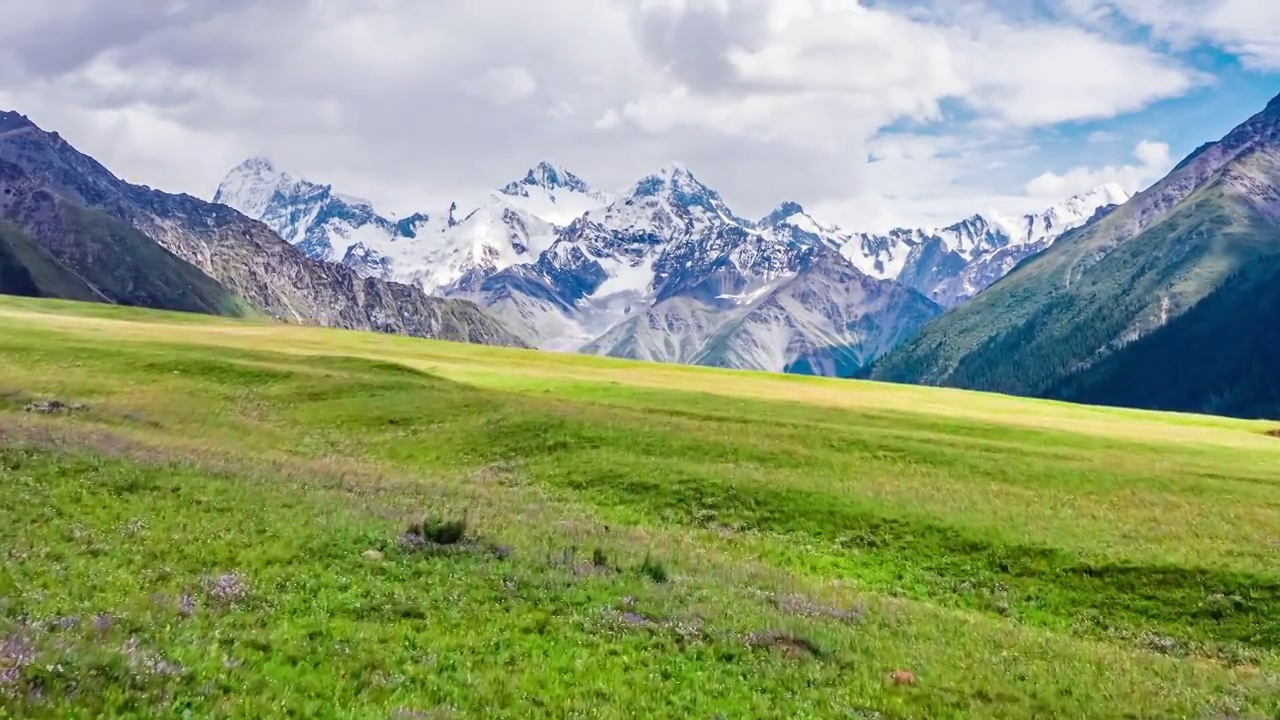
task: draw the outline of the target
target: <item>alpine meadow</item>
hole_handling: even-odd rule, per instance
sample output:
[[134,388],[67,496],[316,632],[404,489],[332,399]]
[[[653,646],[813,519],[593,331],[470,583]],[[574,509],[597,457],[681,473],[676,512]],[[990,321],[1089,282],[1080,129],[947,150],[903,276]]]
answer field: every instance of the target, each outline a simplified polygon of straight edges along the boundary
[[1280,442],[1276,424],[1072,405],[953,390],[656,364],[52,300],[0,300],[0,547],[0,715],[12,717],[254,717],[443,718],[450,717],[1273,718],[1280,712]]
[[0,720],[1280,720],[1280,3],[1275,0],[377,0],[0,1]]

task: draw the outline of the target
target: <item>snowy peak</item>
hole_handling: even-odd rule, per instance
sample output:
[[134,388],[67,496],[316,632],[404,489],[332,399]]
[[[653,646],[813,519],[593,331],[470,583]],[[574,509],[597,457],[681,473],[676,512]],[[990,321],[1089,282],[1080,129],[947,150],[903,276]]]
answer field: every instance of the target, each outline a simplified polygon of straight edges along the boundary
[[558,190],[566,190],[587,195],[593,194],[593,189],[577,176],[554,162],[544,160],[528,171],[523,179],[509,183],[500,190],[503,194],[512,196],[529,197],[529,188],[539,188],[553,193]]
[[718,197],[716,193],[698,180],[686,167],[678,163],[670,163],[658,171],[643,178],[635,185],[632,195],[640,197],[660,196],[677,193],[700,194]]
[[995,212],[971,216],[947,227],[935,229],[897,229],[884,234],[855,234],[844,243],[842,253],[866,272],[876,277],[896,280],[924,294],[945,307],[951,307],[973,296],[1011,270],[1019,261],[1048,247],[1061,235],[1090,221],[1103,208],[1126,202],[1131,196],[1116,184],[1107,184],[1067,199],[1041,212],[1010,218]]
[[718,193],[703,183],[684,165],[672,162],[658,171],[640,180],[631,191],[630,198],[636,200],[655,198],[670,205],[675,212],[687,220],[692,215],[704,215],[716,222],[721,220],[739,224],[744,222],[731,212]]
[[1110,206],[1123,204],[1131,198],[1131,194],[1115,183],[1108,183],[1086,192],[1073,196],[1038,213],[1026,215],[1022,218],[1019,231],[1014,238],[1015,244],[1042,244],[1089,222],[1100,209]]
[[276,192],[284,185],[297,184],[296,180],[278,171],[270,160],[264,157],[253,157],[232,168],[217,189],[213,201],[236,209],[248,216],[257,219],[261,218]]
[[762,219],[758,224],[763,227],[772,228],[785,223],[795,216],[803,216],[807,217],[803,208],[800,204],[792,201],[784,201],[778,205],[775,209]]
[[595,190],[580,178],[560,165],[550,161],[543,161],[528,171],[523,179],[509,183],[495,194],[496,199],[554,224],[564,226],[593,210],[607,206],[613,200],[610,195]]
[[1082,218],[1086,220],[1094,214],[1097,209],[1112,205],[1121,205],[1128,201],[1131,195],[1116,183],[1108,183],[1087,192],[1076,195],[1047,209],[1043,214],[1047,215],[1051,214],[1064,219],[1073,219]]
[[976,214],[968,218],[945,228],[936,231],[932,234],[942,238],[947,249],[971,258],[999,249],[1009,244],[1011,240],[1011,233],[1000,227],[1001,223],[998,219],[994,222],[981,215]]
[[233,173],[239,172],[243,173],[270,174],[278,174],[273,162],[268,158],[264,156],[256,156],[247,159],[231,171]]

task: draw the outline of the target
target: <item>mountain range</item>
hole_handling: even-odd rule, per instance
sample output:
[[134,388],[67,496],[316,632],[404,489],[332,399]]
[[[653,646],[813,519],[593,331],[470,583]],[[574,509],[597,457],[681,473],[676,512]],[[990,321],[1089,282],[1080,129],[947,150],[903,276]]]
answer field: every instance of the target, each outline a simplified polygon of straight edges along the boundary
[[1280,102],[1280,97],[1218,141],[1204,144],[1152,187],[1062,237],[976,297],[924,327],[920,334],[879,360],[865,375],[882,380],[946,385],[1087,402],[1258,417],[1280,417],[1280,386],[1275,381],[1280,359]]
[[1121,188],[1107,185],[1034,214],[1012,219],[989,212],[940,229],[900,229],[881,235],[849,232],[817,221],[795,202],[784,202],[761,220],[742,218],[686,167],[673,163],[617,192],[600,191],[555,162],[541,162],[519,179],[488,193],[477,206],[463,213],[456,202],[444,209],[401,217],[377,211],[374,204],[282,171],[264,158],[253,158],[231,170],[213,198],[263,222],[316,259],[341,263],[364,276],[415,284],[427,292],[477,302],[533,346],[627,358],[739,368],[835,375],[850,375],[916,333],[924,323],[973,296],[1021,261],[1098,211],[1128,199]]
[[42,130],[22,114],[0,111],[0,292],[58,297],[234,316],[263,316],[291,322],[475,342],[514,345],[524,344],[471,302],[429,297],[418,287],[361,276],[343,265],[319,261],[281,238],[269,227],[224,205],[126,183],[55,133]]
[[210,202],[131,184],[20,114],[0,111],[0,292],[144,306],[505,345],[525,345],[629,358],[963,387],[1076,401],[1250,416],[1280,417],[1280,388],[1273,382],[1280,350],[1280,102],[1279,97],[1221,139],[1198,148],[1160,181],[1132,197],[1116,186],[1103,186],[1022,218],[984,212],[942,228],[862,233],[820,223],[795,202],[784,202],[760,219],[743,218],[687,168],[673,163],[619,191],[601,191],[555,163],[543,162],[473,204],[396,217],[363,200],[279,170],[261,158],[234,167]]

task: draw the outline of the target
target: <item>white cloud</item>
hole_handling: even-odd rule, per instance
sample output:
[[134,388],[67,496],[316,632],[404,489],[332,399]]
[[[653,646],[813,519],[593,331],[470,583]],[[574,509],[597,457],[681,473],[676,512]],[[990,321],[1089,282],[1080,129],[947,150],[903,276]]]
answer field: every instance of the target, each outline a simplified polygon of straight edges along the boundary
[[[1112,117],[1184,91],[1204,79],[1173,59],[1100,30],[970,4],[941,3],[951,15],[893,9],[883,1],[825,0],[493,0],[487,3],[423,0],[344,3],[321,0],[192,0],[162,4],[64,0],[55,11],[23,0],[0,1],[0,99],[64,135],[128,179],[208,197],[226,168],[249,154],[267,154],[283,166],[403,210],[429,209],[461,194],[503,184],[543,157],[555,157],[592,183],[621,187],[670,158],[681,159],[746,215],[759,215],[784,198],[838,210],[841,220],[950,212],[1023,192],[1029,132],[1065,121]],[[1094,147],[1087,163],[1105,166],[1104,147]]]
[[1137,160],[1137,164],[1112,165],[1096,168],[1081,166],[1072,168],[1063,173],[1046,172],[1027,183],[1026,192],[1031,196],[1048,199],[1063,198],[1110,183],[1115,183],[1132,193],[1140,190],[1167,174],[1174,164],[1167,143],[1143,140],[1134,149],[1133,158]]
[[[949,99],[964,103],[994,121],[1014,126],[1037,126],[1072,120],[1106,118],[1141,108],[1155,100],[1179,95],[1207,79],[1176,61],[1138,45],[1120,43],[1082,28],[1033,22],[1012,23],[990,12],[970,12],[946,18],[950,25],[934,24],[919,18],[838,0],[744,0],[737,4],[698,5],[672,0],[641,16],[644,28],[665,41],[690,36],[695,28],[707,38],[696,56],[682,57],[671,84],[614,109],[607,125],[621,119],[655,133],[683,125],[806,144],[864,138],[896,119],[927,121],[942,118],[941,103]],[[817,130],[806,120],[816,112],[824,116],[826,128]],[[720,81],[713,88],[699,89],[710,76]]]
[[993,18],[968,33],[958,30],[955,42],[965,76],[971,79],[973,90],[968,99],[971,104],[999,120],[1018,126],[1041,126],[1067,121],[1107,118],[1143,108],[1154,101],[1181,95],[1210,78],[1146,48],[1118,43],[1082,29],[1068,26],[1013,26]]
[[536,81],[527,69],[519,66],[509,66],[488,69],[478,80],[474,89],[477,95],[497,105],[506,105],[527,98],[535,92],[538,86]]
[[1206,43],[1218,46],[1239,57],[1246,66],[1264,70],[1280,69],[1280,4],[1272,0],[1070,0],[1066,6],[1084,20],[1096,23],[1105,23],[1119,16],[1149,28],[1156,37],[1182,47],[1197,43]]

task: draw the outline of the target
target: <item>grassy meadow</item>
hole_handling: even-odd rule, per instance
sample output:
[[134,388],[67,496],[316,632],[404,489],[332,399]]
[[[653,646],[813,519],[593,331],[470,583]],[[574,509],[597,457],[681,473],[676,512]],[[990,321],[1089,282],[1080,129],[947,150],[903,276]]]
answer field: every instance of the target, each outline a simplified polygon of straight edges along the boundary
[[[967,392],[627,362],[66,302],[0,299],[0,717],[617,718],[1280,718],[1280,443],[1274,423],[1095,408]],[[54,400],[69,407],[28,413],[28,405]]]

